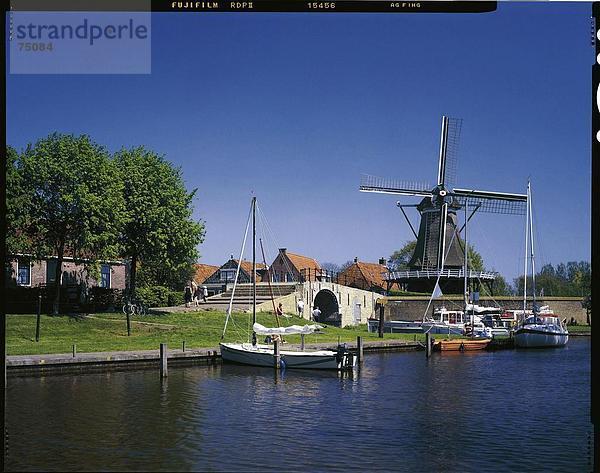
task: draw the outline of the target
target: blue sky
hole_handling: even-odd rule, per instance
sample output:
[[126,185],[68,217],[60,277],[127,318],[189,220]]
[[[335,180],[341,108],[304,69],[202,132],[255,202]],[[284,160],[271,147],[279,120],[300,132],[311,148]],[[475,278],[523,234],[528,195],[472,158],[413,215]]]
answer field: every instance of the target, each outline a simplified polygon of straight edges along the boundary
[[[278,246],[325,261],[341,263],[356,256],[365,262],[388,256],[413,236],[396,206],[396,196],[359,193],[358,186],[362,173],[435,183],[440,121],[442,114],[464,118],[458,165],[458,186],[510,192],[524,192],[528,175],[532,181],[539,264],[590,258],[590,81],[594,52],[589,40],[591,5],[555,3],[516,4],[500,3],[496,13],[452,15],[434,14],[154,14],[152,18],[152,71],[151,75],[7,75],[7,141],[18,149],[54,131],[89,135],[112,150],[143,144],[182,167],[188,188],[198,188],[195,216],[206,221],[206,238],[200,249],[202,262],[219,265],[239,250],[251,195],[254,190],[276,238],[265,241],[272,256]],[[481,214],[470,225],[470,237],[489,267],[513,278],[521,271],[524,235],[524,218]]]

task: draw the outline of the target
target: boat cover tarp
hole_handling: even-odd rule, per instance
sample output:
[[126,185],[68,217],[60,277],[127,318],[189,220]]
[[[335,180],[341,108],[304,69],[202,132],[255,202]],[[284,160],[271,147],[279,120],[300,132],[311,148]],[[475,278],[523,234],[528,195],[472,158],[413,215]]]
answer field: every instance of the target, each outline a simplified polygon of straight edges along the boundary
[[324,327],[316,324],[300,326],[298,325],[293,325],[285,327],[265,327],[258,323],[254,323],[253,328],[254,332],[259,335],[282,335],[305,334],[309,334],[313,333],[317,330]]

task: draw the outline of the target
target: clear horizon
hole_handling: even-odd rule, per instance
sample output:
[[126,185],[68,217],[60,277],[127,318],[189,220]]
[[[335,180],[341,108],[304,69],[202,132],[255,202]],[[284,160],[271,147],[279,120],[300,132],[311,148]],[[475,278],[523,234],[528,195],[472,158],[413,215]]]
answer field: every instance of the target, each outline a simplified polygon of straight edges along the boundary
[[[358,192],[361,173],[435,184],[440,124],[442,114],[463,118],[456,186],[524,194],[528,176],[532,181],[538,265],[590,259],[590,115],[591,67],[595,55],[589,39],[590,4],[499,4],[495,13],[451,15],[431,14],[152,14],[152,74],[144,75],[7,75],[7,143],[19,149],[53,132],[87,134],[111,151],[143,144],[181,167],[188,189],[198,188],[194,217],[206,221],[206,239],[200,246],[200,262],[220,266],[233,254],[237,259],[253,191],[275,236],[267,242],[270,264],[278,247],[325,262],[341,264],[356,257],[369,263],[390,255],[414,237],[394,202],[416,203],[420,199]],[[487,268],[501,272],[509,282],[523,272],[524,217],[481,213],[469,224],[469,240],[481,254]],[[418,225],[417,213],[409,213],[414,225]]]

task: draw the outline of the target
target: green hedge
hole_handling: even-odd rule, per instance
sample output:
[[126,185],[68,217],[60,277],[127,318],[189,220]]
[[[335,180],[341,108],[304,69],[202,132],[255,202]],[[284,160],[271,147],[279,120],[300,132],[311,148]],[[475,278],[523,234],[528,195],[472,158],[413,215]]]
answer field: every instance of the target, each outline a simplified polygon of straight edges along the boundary
[[163,307],[180,305],[184,303],[184,296],[182,292],[172,290],[163,286],[148,286],[137,289],[136,294],[138,299],[144,304],[149,307]]

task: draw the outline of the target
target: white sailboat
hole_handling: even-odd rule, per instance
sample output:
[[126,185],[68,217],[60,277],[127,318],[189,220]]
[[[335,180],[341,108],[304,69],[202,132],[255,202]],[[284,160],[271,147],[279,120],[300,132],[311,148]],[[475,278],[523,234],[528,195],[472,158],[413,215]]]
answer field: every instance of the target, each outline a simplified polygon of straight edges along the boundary
[[[523,318],[514,330],[515,345],[518,347],[527,348],[559,347],[565,345],[568,341],[568,331],[566,327],[554,313],[546,306],[542,307],[538,307],[535,300],[536,293],[535,282],[535,269],[532,208],[530,183],[528,181],[527,194],[528,206],[527,211],[525,244],[524,283]],[[528,268],[527,261],[528,242],[531,242],[531,254],[533,305],[533,312],[531,316],[526,316],[527,272]]]
[[[304,335],[312,333],[323,327],[315,324],[302,326],[294,325],[286,327],[267,328],[256,322],[256,200],[253,196],[251,210],[253,238],[252,259],[253,266],[252,271],[253,293],[252,315],[253,329],[251,342],[243,343],[220,343],[220,350],[223,361],[255,366],[273,367],[275,363],[275,346],[257,343],[257,335],[278,336],[297,334]],[[284,350],[279,351],[280,366],[288,368],[321,369],[350,369],[356,364],[356,358],[341,346],[336,350],[304,350],[300,351]],[[234,295],[244,251],[250,219],[250,215],[247,224],[237,271],[222,337],[223,339],[231,313]]]

